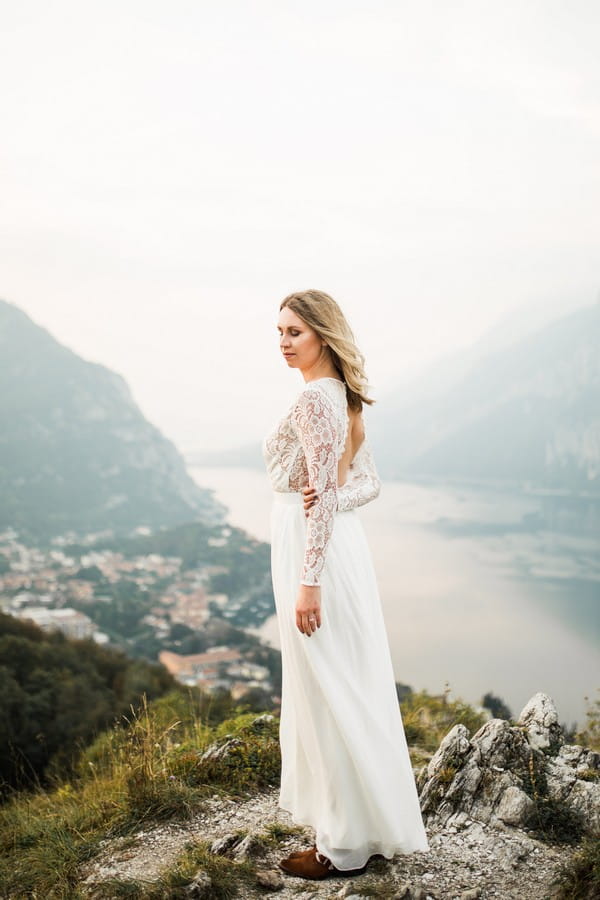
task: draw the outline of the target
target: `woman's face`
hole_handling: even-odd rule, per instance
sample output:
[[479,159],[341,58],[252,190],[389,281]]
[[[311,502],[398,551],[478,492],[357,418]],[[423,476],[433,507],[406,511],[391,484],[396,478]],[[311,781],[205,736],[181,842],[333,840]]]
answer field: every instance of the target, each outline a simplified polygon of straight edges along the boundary
[[280,349],[290,368],[298,368],[304,371],[308,371],[322,359],[323,345],[317,333],[302,319],[287,306],[280,311],[277,327],[280,339]]

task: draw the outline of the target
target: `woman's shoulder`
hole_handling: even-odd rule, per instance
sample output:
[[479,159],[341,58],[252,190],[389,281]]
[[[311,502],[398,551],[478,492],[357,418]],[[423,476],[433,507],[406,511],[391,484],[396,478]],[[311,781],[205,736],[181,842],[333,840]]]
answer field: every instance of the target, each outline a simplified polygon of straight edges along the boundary
[[334,378],[321,378],[305,383],[300,392],[300,395],[313,391],[324,393],[328,396],[341,396],[345,397],[346,391],[346,387],[345,382]]
[[320,379],[304,384],[291,407],[292,418],[303,417],[307,415],[327,416],[329,418],[340,418],[345,415],[346,405],[345,391],[341,391],[337,384],[326,383]]
[[[317,379],[305,384],[297,396],[296,400],[296,404],[301,406],[313,403],[322,404],[339,408],[346,406],[346,395],[344,382],[338,381],[335,379]],[[344,385],[344,390],[340,390],[340,385]]]

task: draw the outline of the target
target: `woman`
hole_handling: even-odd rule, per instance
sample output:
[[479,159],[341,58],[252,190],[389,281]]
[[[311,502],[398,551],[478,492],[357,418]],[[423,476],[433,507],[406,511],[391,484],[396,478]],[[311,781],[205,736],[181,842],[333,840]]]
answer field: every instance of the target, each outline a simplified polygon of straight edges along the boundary
[[356,508],[379,496],[380,483],[364,429],[361,406],[375,402],[366,395],[363,357],[339,305],[324,292],[311,290],[292,294],[282,300],[277,328],[288,368],[299,369],[306,383],[294,403],[263,443],[263,453],[274,493],[271,522],[271,567],[282,654],[282,688],[280,734],[282,764],[279,805],[290,812],[294,822],[314,827],[317,839],[309,851],[293,853],[279,864],[286,873],[313,879],[364,872],[371,856],[429,850],[397,697],[389,647],[371,555]]

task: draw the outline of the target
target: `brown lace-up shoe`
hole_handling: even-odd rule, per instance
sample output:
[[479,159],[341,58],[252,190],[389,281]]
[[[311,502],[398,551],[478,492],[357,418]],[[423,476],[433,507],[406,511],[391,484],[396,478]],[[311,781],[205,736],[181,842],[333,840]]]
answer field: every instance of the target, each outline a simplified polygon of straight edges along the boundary
[[313,847],[309,852],[299,857],[283,859],[279,865],[286,873],[304,878],[316,880],[332,877],[341,877],[360,875],[366,870],[367,864],[358,869],[346,870],[337,869],[328,857],[321,853]]

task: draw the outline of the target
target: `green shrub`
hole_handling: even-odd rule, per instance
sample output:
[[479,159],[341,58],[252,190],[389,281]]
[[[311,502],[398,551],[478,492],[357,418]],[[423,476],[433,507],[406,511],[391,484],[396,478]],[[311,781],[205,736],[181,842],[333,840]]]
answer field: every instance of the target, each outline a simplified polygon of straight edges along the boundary
[[545,755],[530,750],[527,766],[520,769],[513,766],[513,772],[521,778],[523,789],[533,801],[533,806],[523,826],[531,830],[539,839],[551,844],[578,844],[585,834],[585,822],[579,813],[563,801],[550,796],[547,782],[546,769],[547,764]]
[[185,744],[170,756],[169,763],[170,771],[188,784],[209,785],[226,788],[228,793],[241,794],[275,785],[280,781],[281,761],[279,738],[279,720],[275,718],[271,720],[257,719],[256,714],[247,713],[221,723],[215,730],[215,747],[221,751],[212,758],[202,759],[207,746],[197,750]]
[[[575,743],[593,751],[600,752],[600,695],[591,703],[586,695],[584,698],[587,702],[586,717],[586,723],[583,729],[575,734]],[[596,690],[600,693],[600,687]]]
[[598,833],[584,837],[581,846],[573,856],[568,863],[563,863],[560,867],[553,882],[559,889],[555,900],[596,900],[600,895],[600,831]]
[[456,724],[463,724],[472,735],[487,721],[487,717],[460,699],[449,701],[448,696],[450,690],[446,687],[442,696],[432,696],[425,690],[409,694],[402,699],[400,706],[403,723],[408,744],[417,744],[421,747],[432,752],[437,750],[442,739]]
[[[186,818],[200,808],[204,797],[217,791],[236,794],[275,782],[279,768],[278,719],[255,722],[256,714],[244,713],[212,726],[202,719],[195,696],[186,696],[177,692],[147,704],[144,696],[140,707],[116,722],[113,728],[99,737],[77,760],[72,779],[46,791],[40,790],[14,795],[0,810],[0,896],[75,897],[79,865],[96,854],[102,839],[132,833],[144,822]],[[213,742],[223,742],[228,734],[240,740],[241,750],[220,766],[202,766],[199,761],[204,750]],[[114,896],[141,896],[139,885],[121,884]],[[227,896],[229,882],[224,874],[221,897]]]

